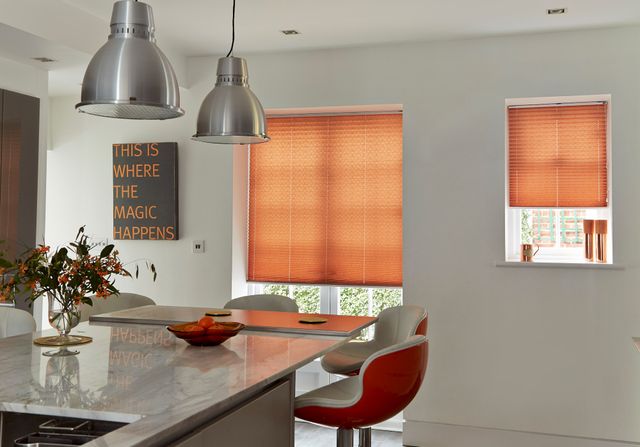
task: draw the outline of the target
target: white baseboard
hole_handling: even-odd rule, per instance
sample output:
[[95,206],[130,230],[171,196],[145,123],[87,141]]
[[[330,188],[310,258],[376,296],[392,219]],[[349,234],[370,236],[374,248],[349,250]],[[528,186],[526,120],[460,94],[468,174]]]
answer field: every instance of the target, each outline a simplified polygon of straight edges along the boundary
[[518,431],[485,428],[416,421],[405,421],[403,435],[403,445],[415,447],[617,447],[640,446],[640,442],[588,438]]

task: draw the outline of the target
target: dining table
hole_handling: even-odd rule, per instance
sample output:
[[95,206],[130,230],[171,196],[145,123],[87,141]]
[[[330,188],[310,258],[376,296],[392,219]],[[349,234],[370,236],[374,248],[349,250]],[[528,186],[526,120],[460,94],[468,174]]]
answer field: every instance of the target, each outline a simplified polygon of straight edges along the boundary
[[350,337],[358,334],[365,328],[373,324],[377,321],[376,317],[327,314],[308,314],[289,312],[237,309],[221,309],[202,307],[191,307],[156,305],[147,305],[139,307],[90,316],[90,322],[109,322],[159,325],[170,325],[195,321],[207,314],[214,315],[215,321],[226,322],[238,322],[244,324],[246,330],[253,331],[288,333],[322,336]]
[[280,312],[231,310],[231,315],[214,319],[241,322],[247,326],[237,335],[217,346],[192,346],[170,333],[165,325],[193,321],[216,309],[172,306],[146,306],[94,316],[74,329],[73,334],[93,337],[92,343],[73,347],[80,352],[75,356],[46,357],[41,354],[49,348],[34,345],[33,340],[52,331],[0,339],[0,411],[2,431],[1,445],[9,445],[26,430],[36,430],[49,420],[89,421],[97,425],[111,424],[110,429],[85,445],[90,447],[177,446],[183,447],[226,446],[242,446],[281,447],[294,445],[294,406],[296,370],[352,339],[377,320],[373,317],[322,315],[326,322],[317,324],[300,323],[306,314]]

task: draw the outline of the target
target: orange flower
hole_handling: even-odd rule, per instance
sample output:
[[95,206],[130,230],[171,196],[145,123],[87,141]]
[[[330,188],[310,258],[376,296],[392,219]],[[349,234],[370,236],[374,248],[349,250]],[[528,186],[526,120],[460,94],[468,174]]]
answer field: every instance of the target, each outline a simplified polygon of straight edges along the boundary
[[69,279],[68,275],[64,274],[60,276],[59,275],[58,282],[62,284],[66,284],[69,280]]
[[104,289],[105,288],[101,288],[96,292],[96,296],[100,298],[105,298],[109,296],[110,295],[109,291]]

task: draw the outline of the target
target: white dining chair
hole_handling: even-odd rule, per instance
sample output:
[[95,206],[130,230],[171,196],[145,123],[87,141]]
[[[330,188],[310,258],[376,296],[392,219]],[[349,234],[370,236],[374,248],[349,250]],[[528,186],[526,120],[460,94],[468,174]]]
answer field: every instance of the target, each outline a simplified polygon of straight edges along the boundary
[[0,338],[8,337],[30,333],[36,331],[36,323],[32,315],[25,311],[9,307],[0,307]]
[[113,312],[120,310],[128,309],[148,305],[154,305],[156,304],[154,300],[146,296],[132,293],[121,293],[118,295],[112,295],[106,298],[99,298],[95,296],[90,297],[93,302],[93,306],[85,305],[81,305],[81,317],[80,321],[88,321],[90,316]]
[[328,353],[322,358],[321,363],[324,370],[332,374],[347,375],[357,375],[364,361],[373,354],[392,345],[403,342],[414,335],[426,335],[427,329],[427,320],[428,316],[426,310],[419,306],[403,305],[385,309],[379,314],[375,328],[373,340],[364,342],[358,341],[351,341]]
[[236,298],[229,301],[225,304],[224,309],[230,309],[258,310],[288,312],[299,312],[299,308],[295,301],[285,296],[270,294],[259,294],[255,295],[250,295]]

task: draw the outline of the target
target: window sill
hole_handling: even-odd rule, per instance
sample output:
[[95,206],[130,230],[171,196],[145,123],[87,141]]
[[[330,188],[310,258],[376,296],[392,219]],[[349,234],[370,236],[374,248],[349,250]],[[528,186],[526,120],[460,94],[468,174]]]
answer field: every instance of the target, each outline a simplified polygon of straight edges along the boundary
[[625,266],[621,264],[609,264],[586,262],[561,262],[537,261],[531,262],[509,261],[496,261],[495,263],[496,267],[519,268],[563,268],[586,269],[620,270],[626,270]]

